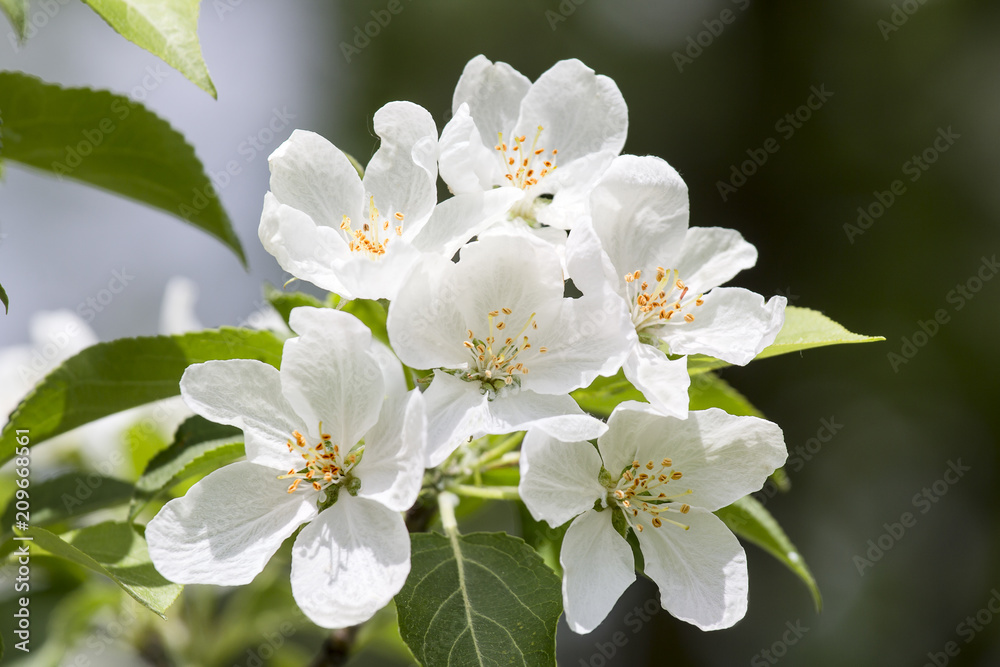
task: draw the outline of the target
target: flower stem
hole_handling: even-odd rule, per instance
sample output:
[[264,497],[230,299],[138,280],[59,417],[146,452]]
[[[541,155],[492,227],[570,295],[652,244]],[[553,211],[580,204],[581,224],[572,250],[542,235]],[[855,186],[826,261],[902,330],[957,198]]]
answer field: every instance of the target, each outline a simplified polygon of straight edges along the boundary
[[453,493],[445,491],[439,494],[438,498],[439,512],[443,527],[449,535],[458,535],[457,520],[455,514],[455,508],[459,502],[459,498]]
[[482,466],[477,472],[490,470],[518,464],[520,459],[520,452],[518,451],[506,453],[498,459]]
[[499,444],[487,451],[478,459],[475,466],[479,467],[500,457],[519,446],[524,436],[524,432],[519,432],[513,434],[499,443]]
[[[508,500],[516,500],[520,499],[517,487],[509,486],[475,486],[469,485],[457,484],[449,487],[449,490],[455,494],[470,497],[489,499]],[[442,519],[444,518],[442,510]]]

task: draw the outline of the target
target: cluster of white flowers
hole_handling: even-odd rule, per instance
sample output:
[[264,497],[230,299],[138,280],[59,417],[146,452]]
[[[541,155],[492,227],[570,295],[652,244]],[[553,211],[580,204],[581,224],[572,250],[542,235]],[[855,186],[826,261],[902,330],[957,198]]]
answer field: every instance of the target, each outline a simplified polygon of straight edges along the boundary
[[[747,569],[743,548],[712,512],[758,489],[787,456],[781,431],[768,421],[712,410],[689,412],[686,355],[697,353],[744,365],[774,340],[783,323],[785,299],[720,285],[756,262],[756,250],[732,229],[688,227],[688,190],[677,172],[660,158],[620,155],[627,133],[627,107],[615,83],[576,60],[560,61],[533,83],[509,66],[478,56],[468,63],[454,92],[453,117],[439,134],[430,113],[411,102],[391,102],[375,113],[374,128],[382,143],[360,178],[349,156],[315,133],[297,131],[270,157],[271,179],[259,229],[260,241],[287,272],[343,297],[387,300],[389,351],[355,317],[333,309],[294,309],[280,371],[256,361],[215,361],[190,367],[180,387],[188,406],[205,418],[244,429],[247,459],[215,471],[165,507],[146,528],[151,555],[158,570],[177,583],[247,584],[302,523],[292,551],[291,584],[296,601],[315,623],[332,628],[364,622],[400,590],[409,572],[410,545],[402,512],[416,502],[426,468],[440,465],[477,437],[524,431],[519,492],[533,516],[556,527],[571,521],[562,549],[564,607],[571,628],[586,633],[597,627],[635,576],[632,551],[623,536],[634,530],[644,557],[644,572],[659,585],[663,608],[704,629],[728,628],[746,613]],[[649,403],[623,402],[604,423],[582,411],[569,393],[621,370]],[[428,374],[429,386],[408,391],[401,363]],[[437,203],[438,174],[454,196]]]

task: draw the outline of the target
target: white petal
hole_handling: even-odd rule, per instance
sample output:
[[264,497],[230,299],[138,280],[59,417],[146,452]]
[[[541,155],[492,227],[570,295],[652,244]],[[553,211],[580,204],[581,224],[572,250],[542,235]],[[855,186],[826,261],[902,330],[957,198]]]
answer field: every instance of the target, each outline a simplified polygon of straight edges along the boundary
[[680,494],[690,489],[692,493],[680,497],[678,501],[713,511],[730,504],[740,498],[761,488],[769,475],[784,463],[787,453],[780,427],[770,422],[756,417],[732,416],[717,408],[690,412],[686,421],[661,415],[650,405],[626,401],[617,407],[609,419],[607,433],[599,442],[600,450],[608,470],[620,470],[634,460],[642,462],[651,461],[656,465],[664,458],[671,458],[673,470],[682,473],[683,478],[668,482],[668,493]]
[[342,490],[336,503],[324,511],[297,536],[292,552],[291,585],[294,599],[303,612],[316,624],[328,628],[342,628],[362,623],[391,601],[392,597],[401,589],[410,571],[410,540],[401,515],[372,500],[352,497]]
[[401,395],[405,394],[408,390],[405,377],[401,363],[389,346],[374,338],[371,342],[371,351],[380,367],[385,385],[386,396]]
[[338,294],[346,294],[339,268],[350,259],[349,247],[339,231],[324,225],[319,225],[304,212],[280,202],[270,191],[265,197],[258,233],[259,239],[266,251],[275,257],[282,269],[301,279]]
[[[64,361],[85,349],[98,343],[99,339],[89,325],[75,313],[69,310],[63,309],[52,311],[41,311],[32,315],[29,325],[31,341],[34,347],[40,351],[43,359],[48,365],[41,375],[46,374]],[[55,352],[50,351],[54,346]]]
[[580,218],[587,217],[590,207],[590,197],[601,177],[610,165],[617,154],[615,151],[599,151],[564,164],[541,179],[537,185],[531,188],[528,192],[533,195],[552,194],[554,199],[546,206],[536,207],[535,217],[541,223],[562,229],[574,229]]
[[314,437],[319,435],[319,423],[323,421],[323,430],[332,436],[334,442],[346,450],[354,446],[377,421],[385,393],[385,384],[380,366],[371,350],[371,333],[358,319],[348,313],[326,308],[299,307],[293,310],[290,317],[290,326],[300,336],[284,342],[281,373],[282,392],[301,417]]
[[271,192],[281,203],[292,207],[306,214],[318,225],[339,228],[344,214],[355,220],[359,218],[364,197],[364,188],[356,170],[342,151],[317,133],[295,129],[290,137],[273,152],[269,158]]
[[423,398],[419,391],[415,390],[408,394],[392,395],[385,401],[378,423],[365,435],[364,457],[357,467],[357,473],[361,481],[359,496],[376,501],[395,511],[405,511],[415,502],[422,485],[426,444],[427,423]]
[[510,206],[520,198],[522,193],[518,188],[502,187],[485,192],[477,191],[467,194],[459,194],[438,204],[427,223],[413,241],[414,245],[424,252],[435,253],[449,259],[468,241],[503,218]]
[[428,254],[411,272],[395,299],[390,303],[387,319],[387,331],[392,346],[401,361],[411,368],[424,369],[440,367],[458,367],[470,360],[469,352],[461,343],[466,340],[465,317],[458,305],[465,288],[454,281],[454,264],[443,257]]
[[160,311],[159,332],[164,335],[172,335],[198,331],[204,328],[198,319],[195,310],[199,292],[197,283],[185,276],[174,276],[169,279],[165,288]]
[[574,521],[566,532],[560,554],[560,562],[564,570],[562,589],[567,623],[573,631],[582,634],[591,632],[604,620],[619,598],[635,579],[634,562],[631,549],[628,544],[612,527],[610,510],[599,512],[589,510]]
[[537,429],[532,429],[526,434],[521,448],[519,494],[534,518],[548,522],[554,528],[560,526],[574,517],[594,507],[595,501],[606,496],[607,490],[597,481],[602,464],[599,454],[591,444],[585,441],[563,442]]
[[382,219],[388,219],[393,227],[399,224],[393,216],[397,212],[404,214],[403,228],[416,230],[429,216],[436,202],[437,154],[437,129],[430,113],[418,105],[408,102],[390,102],[377,111],[373,119],[374,130],[381,139],[381,145],[369,162],[364,175],[364,187],[373,197]]
[[422,258],[422,254],[405,239],[397,236],[392,231],[391,243],[385,250],[385,254],[373,261],[366,253],[359,251],[352,252],[343,261],[334,260],[334,272],[345,288],[340,294],[348,299],[395,299],[406,280],[409,272]]
[[731,229],[712,227],[707,228],[693,227],[689,229],[680,252],[678,266],[672,267],[680,270],[681,279],[695,291],[705,292],[714,287],[725,283],[741,271],[755,265],[757,258],[756,248],[745,240],[737,231]]
[[574,226],[566,243],[566,263],[568,275],[579,290],[584,294],[603,291],[606,285],[614,288],[625,299],[625,290],[618,290],[620,279],[618,272],[605,251],[601,240],[597,235],[589,218]]
[[550,245],[528,234],[493,235],[462,247],[459,261],[453,273],[453,279],[462,296],[459,305],[465,315],[467,327],[483,339],[486,335],[488,312],[508,308],[514,312],[508,317],[515,333],[533,312],[540,317],[562,298],[564,282],[558,255]]
[[599,151],[621,152],[627,133],[627,106],[615,82],[606,76],[599,75],[575,58],[559,62],[541,75],[528,91],[523,100],[515,133],[526,137],[530,143],[541,125],[543,129],[538,145],[549,151],[557,148],[560,165]]
[[[490,190],[495,185],[504,183],[504,172],[501,159],[494,147],[494,143],[486,144],[469,112],[468,105],[462,104],[442,131],[439,147],[440,151],[439,160],[440,175],[451,191],[457,195]],[[490,142],[490,136],[484,140]]]
[[521,103],[531,85],[529,80],[504,62],[493,63],[480,54],[469,61],[465,67],[454,92],[452,111],[457,114],[462,104],[467,104],[471,116],[475,121],[483,140],[492,146],[496,139],[498,132],[508,133],[512,130],[517,119]]
[[531,336],[532,345],[540,346],[544,343],[548,351],[523,359],[531,372],[522,378],[522,386],[526,389],[549,394],[565,393],[590,384],[598,375],[611,376],[619,370],[636,341],[636,334],[623,299],[606,287],[599,293],[594,293],[576,299],[564,298],[538,315],[538,336]]
[[687,359],[670,360],[660,349],[637,342],[623,367],[627,379],[642,392],[647,401],[663,414],[685,419],[688,415],[690,377],[687,371]]
[[249,583],[262,569],[281,544],[300,525],[316,516],[316,494],[310,490],[287,494],[288,481],[278,479],[274,470],[249,462],[237,462],[214,471],[191,487],[185,496],[169,501],[147,526],[145,534],[154,566],[165,578],[178,583],[200,583],[232,586]]
[[433,380],[429,388],[423,394],[428,421],[427,448],[425,460],[425,466],[429,468],[440,464],[461,445],[482,434],[487,416],[487,397],[483,395],[477,383],[467,382],[440,371],[435,371]]
[[187,368],[180,381],[180,394],[191,410],[212,422],[234,426],[243,430],[248,461],[284,472],[300,463],[299,457],[287,450],[286,444],[294,430],[302,431],[306,424],[282,394],[279,370],[258,360],[235,359],[231,360],[215,360],[193,365]]
[[661,336],[667,344],[671,354],[706,354],[737,365],[745,365],[775,340],[784,322],[785,297],[772,297],[766,304],[760,295],[742,288],[723,288],[714,289],[704,296],[704,305],[688,310],[696,318],[691,322],[680,322],[660,330],[667,332]]
[[486,419],[481,431],[477,435],[510,433],[537,428],[553,437],[567,441],[583,441],[597,438],[606,431],[606,424],[583,412],[572,398],[566,394],[558,395],[540,394],[522,389],[497,396],[495,400],[486,403]]
[[[676,170],[660,158],[625,155],[616,158],[593,193],[591,199],[593,226],[616,271],[618,281],[625,274],[637,270],[654,271],[656,267],[673,268],[688,227],[689,208],[687,187]],[[681,277],[688,282],[688,276],[682,272]]]
[[704,630],[716,630],[730,627],[746,615],[748,595],[748,575],[745,552],[737,539],[721,520],[707,510],[693,508],[685,515],[674,513],[668,515],[691,527],[686,530],[666,522],[659,529],[646,524],[644,530],[637,534],[645,562],[644,572],[659,586],[662,607],[679,619],[689,622]]

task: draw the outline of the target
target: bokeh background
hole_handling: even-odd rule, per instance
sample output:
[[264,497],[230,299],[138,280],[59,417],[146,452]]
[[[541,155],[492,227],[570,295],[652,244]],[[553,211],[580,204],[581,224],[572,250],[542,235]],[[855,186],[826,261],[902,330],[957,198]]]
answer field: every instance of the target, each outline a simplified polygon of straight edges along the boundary
[[[746,618],[731,630],[705,634],[664,614],[636,615],[656,590],[640,580],[592,636],[559,635],[559,665],[1000,665],[1000,619],[987,607],[1000,591],[997,470],[1000,280],[995,277],[1000,229],[1000,5],[986,0],[852,0],[802,3],[789,0],[575,0],[464,2],[457,0],[400,0],[403,10],[361,48],[354,38],[388,2],[204,1],[200,26],[203,50],[220,95],[217,102],[151,56],[119,37],[81,3],[67,3],[19,49],[0,27],[0,68],[22,70],[63,85],[105,88],[140,99],[185,134],[211,173],[236,159],[243,169],[220,194],[250,258],[248,273],[222,245],[173,218],[94,190],[8,165],[0,189],[0,279],[11,298],[11,313],[0,319],[0,347],[26,344],[38,312],[81,307],[123,269],[135,277],[89,324],[101,339],[156,333],[162,295],[170,276],[187,276],[200,288],[195,316],[207,326],[240,323],[261,307],[261,282],[282,283],[287,277],[257,243],[256,230],[268,176],[266,156],[296,127],[316,130],[365,162],[377,146],[370,118],[383,103],[404,98],[426,106],[442,126],[450,116],[452,89],[467,59],[479,53],[507,62],[533,79],[559,59],[575,57],[618,82],[630,109],[628,153],[661,155],[679,170],[690,188],[692,225],[734,227],[759,248],[758,266],[737,278],[738,284],[822,311],[855,332],[885,335],[884,343],[818,349],[728,370],[723,375],[784,429],[790,452],[791,491],[763,497],[811,566],[825,597],[818,615],[804,586],[767,554],[750,546],[751,604]],[[270,659],[253,658],[284,619],[268,617],[261,601],[259,632],[216,664],[305,664],[324,636],[299,622]],[[212,593],[194,587],[176,608],[201,610],[223,629]],[[352,665],[399,664],[386,633]],[[108,651],[91,664],[143,664],[119,641],[100,642]],[[83,585],[94,577],[60,574],[44,583],[52,599]],[[516,513],[501,508],[475,526],[516,526]],[[277,573],[267,595],[287,603],[287,579]],[[898,179],[905,189],[876,217],[879,201]],[[772,137],[778,148],[760,165],[746,163]],[[946,315],[932,336],[917,333],[940,310]],[[866,229],[858,226],[859,207],[874,214]],[[903,531],[893,526],[907,511],[915,518]],[[263,133],[276,118],[289,119],[277,133]]]

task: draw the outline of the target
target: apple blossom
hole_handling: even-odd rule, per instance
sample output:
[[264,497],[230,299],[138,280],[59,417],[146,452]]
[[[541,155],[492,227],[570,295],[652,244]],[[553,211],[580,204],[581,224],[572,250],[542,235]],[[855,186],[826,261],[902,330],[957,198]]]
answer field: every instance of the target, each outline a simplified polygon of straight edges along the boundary
[[623,147],[627,132],[627,107],[617,85],[608,77],[596,74],[577,59],[559,61],[533,83],[506,63],[493,63],[480,54],[467,63],[453,95],[453,117],[441,133],[439,165],[441,176],[455,194],[511,188],[521,194],[509,213],[510,217],[567,229],[573,227],[576,217],[586,210],[586,201],[592,186]]
[[597,448],[586,442],[565,442],[537,429],[528,432],[522,447],[520,493],[532,516],[557,527],[572,519],[561,548],[564,608],[569,626],[578,633],[589,633],[606,617],[619,597],[635,579],[632,550],[623,537],[626,527],[635,533],[645,562],[645,572],[659,587],[661,605],[672,614],[705,630],[728,628],[746,614],[748,577],[745,552],[734,535],[713,512],[760,488],[770,474],[784,463],[787,453],[780,428],[759,418],[732,416],[716,408],[694,412],[685,420],[663,415],[647,404],[625,401],[609,417],[607,432],[597,439]]
[[407,393],[398,362],[391,366],[373,347],[369,330],[351,315],[330,309],[296,308],[289,324],[299,336],[285,341],[281,371],[256,360],[211,361],[189,367],[181,380],[181,394],[192,409],[206,419],[239,427],[244,431],[247,460],[222,467],[195,484],[186,495],[168,502],[147,527],[146,535],[153,564],[167,578],[178,583],[249,584],[279,547],[302,523],[309,523],[296,537],[292,552],[291,589],[298,606],[318,625],[333,628],[357,624],[371,617],[399,591],[409,571],[410,542],[401,514],[415,501],[422,479],[425,424],[421,396],[416,392]]
[[574,281],[584,291],[606,288],[614,290],[628,307],[630,323],[637,335],[624,366],[625,376],[661,411],[683,418],[687,413],[687,360],[667,357],[677,355],[704,354],[743,366],[773,342],[784,321],[785,297],[774,297],[766,302],[760,295],[742,288],[717,287],[756,263],[757,251],[732,229],[688,227],[688,189],[675,169],[660,158],[625,155],[616,158],[591,196],[591,217],[572,231],[567,246],[567,268]]
[[427,466],[438,465],[465,440],[483,435],[509,433],[537,426],[552,434],[572,439],[596,437],[605,427],[584,415],[568,392],[589,384],[596,376],[616,373],[627,353],[630,331],[623,305],[615,295],[600,291],[578,299],[564,298],[563,276],[555,249],[527,234],[492,235],[463,247],[457,264],[438,257],[420,264],[389,307],[387,327],[390,340],[400,360],[412,368],[435,369],[433,381],[425,393],[429,423]]

